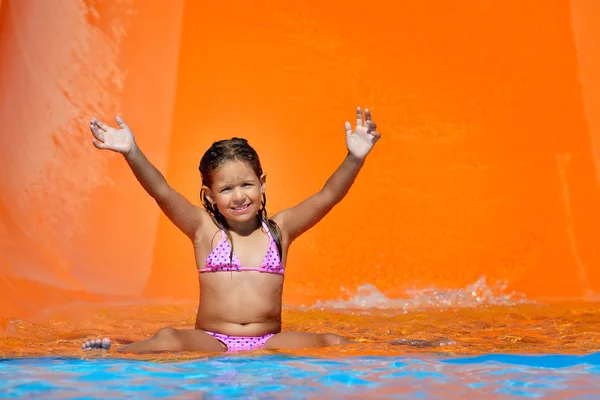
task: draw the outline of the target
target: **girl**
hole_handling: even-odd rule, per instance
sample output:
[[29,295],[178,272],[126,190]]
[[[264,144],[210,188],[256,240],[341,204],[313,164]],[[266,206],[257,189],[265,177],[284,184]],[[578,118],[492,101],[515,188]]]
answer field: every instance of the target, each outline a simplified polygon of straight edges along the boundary
[[[128,352],[183,351],[229,352],[258,349],[295,349],[342,344],[350,341],[336,334],[315,334],[303,332],[281,332],[282,295],[285,267],[290,244],[324,217],[348,192],[369,153],[380,136],[367,108],[364,121],[361,109],[357,107],[357,121],[353,132],[350,122],[345,122],[347,156],[320,191],[294,207],[285,210],[269,218],[266,209],[266,177],[262,170],[258,155],[245,139],[236,138],[215,142],[202,157],[199,168],[202,179],[201,198],[204,208],[193,205],[169,185],[161,173],[149,162],[135,142],[132,132],[120,117],[115,118],[120,129],[113,128],[93,118],[90,123],[94,145],[100,149],[109,149],[123,154],[137,179],[166,215],[193,242],[201,295],[194,329],[180,330],[168,327],[159,330],[151,338],[120,347],[117,351]],[[110,338],[87,340],[82,345],[83,349],[110,349]]]

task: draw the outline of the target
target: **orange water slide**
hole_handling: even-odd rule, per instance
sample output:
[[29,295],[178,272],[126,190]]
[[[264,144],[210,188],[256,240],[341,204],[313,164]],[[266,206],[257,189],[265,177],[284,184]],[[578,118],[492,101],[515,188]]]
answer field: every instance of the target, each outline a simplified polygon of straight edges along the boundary
[[509,288],[532,299],[593,298],[600,289],[600,257],[597,228],[600,222],[600,48],[599,5],[593,0],[510,1],[442,0],[355,3],[310,1],[285,3],[267,1],[245,2],[66,0],[0,0],[0,317],[25,318],[51,307],[72,303],[154,298],[196,299],[198,288],[190,242],[169,223],[137,183],[120,155],[95,150],[87,126],[92,115],[108,120],[120,113],[133,129],[139,144],[172,185],[198,204],[200,157],[213,140],[243,135],[257,148],[268,176],[268,202],[271,214],[317,191],[345,156],[343,121],[352,120],[354,106],[370,106],[383,136],[347,198],[321,223],[295,243],[290,254],[284,297],[285,304],[297,305],[338,298],[368,282],[390,297],[401,296],[407,288],[461,288],[485,275],[489,281],[506,280]]

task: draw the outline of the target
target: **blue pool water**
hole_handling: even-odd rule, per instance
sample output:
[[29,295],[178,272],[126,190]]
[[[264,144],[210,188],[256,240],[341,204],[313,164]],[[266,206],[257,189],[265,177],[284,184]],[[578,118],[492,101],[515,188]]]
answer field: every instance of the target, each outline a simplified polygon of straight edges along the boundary
[[284,399],[321,398],[464,398],[534,398],[550,396],[554,398],[593,399],[600,398],[600,352],[583,356],[561,355],[527,356],[511,355],[488,355],[458,358],[439,356],[377,357],[350,357],[326,359],[280,355],[254,356],[225,356],[178,362],[145,362],[110,358],[92,359],[43,358],[0,359],[0,397],[81,399],[96,398],[248,398],[280,398]]

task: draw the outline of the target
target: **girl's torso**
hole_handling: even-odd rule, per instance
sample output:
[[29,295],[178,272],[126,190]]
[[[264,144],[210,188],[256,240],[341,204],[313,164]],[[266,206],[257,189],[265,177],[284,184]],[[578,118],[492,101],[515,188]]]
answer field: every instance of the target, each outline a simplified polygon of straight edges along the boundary
[[213,222],[210,229],[206,229],[204,235],[199,234],[194,243],[196,263],[199,273],[200,297],[195,328],[214,332],[237,336],[258,336],[270,333],[278,333],[281,329],[281,318],[284,264],[288,246],[282,243],[283,257],[279,257],[276,245],[265,224],[246,236],[242,236],[230,231],[233,242],[233,260],[231,260],[231,243],[220,229]]

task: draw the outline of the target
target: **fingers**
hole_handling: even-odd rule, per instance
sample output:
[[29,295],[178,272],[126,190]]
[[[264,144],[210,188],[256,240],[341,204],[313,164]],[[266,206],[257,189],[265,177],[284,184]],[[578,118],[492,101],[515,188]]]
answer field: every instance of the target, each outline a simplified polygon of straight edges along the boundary
[[345,124],[345,131],[347,136],[353,135],[352,134],[352,127],[350,122],[346,121]]
[[375,131],[376,131],[377,126],[376,123],[368,119],[367,119],[365,124],[367,129],[367,133],[371,133]]
[[[381,138],[381,134],[376,131],[377,125],[372,119],[372,115],[370,110],[366,107],[365,111],[364,126],[363,123],[363,117],[362,112],[360,107],[357,107],[357,127],[363,126],[362,127],[366,128],[367,132],[372,138],[374,143]],[[346,122],[346,131],[347,135],[352,133],[351,129],[348,122]]]
[[91,121],[91,124],[94,124],[100,128],[101,130],[106,131],[111,128],[109,126],[101,122],[101,121],[94,117]]
[[375,131],[370,132],[370,133],[373,139],[373,144],[377,142],[380,139],[381,135],[380,133],[376,131]]
[[95,118],[93,118],[90,122],[90,129],[95,138],[100,141],[104,141],[104,135],[105,129],[101,129],[99,125],[98,126],[99,121]]
[[120,116],[116,116],[116,121],[118,125],[121,129],[128,129],[128,127],[126,123],[124,121]]
[[[363,126],[363,114],[361,108],[357,106],[357,119],[356,126]],[[372,121],[372,116],[370,111],[367,107],[367,109],[365,109],[365,116],[364,121],[365,125],[364,126],[368,126],[369,121]]]
[[96,148],[101,149],[105,149],[106,147],[107,146],[103,143],[95,139],[92,139],[92,142]]

